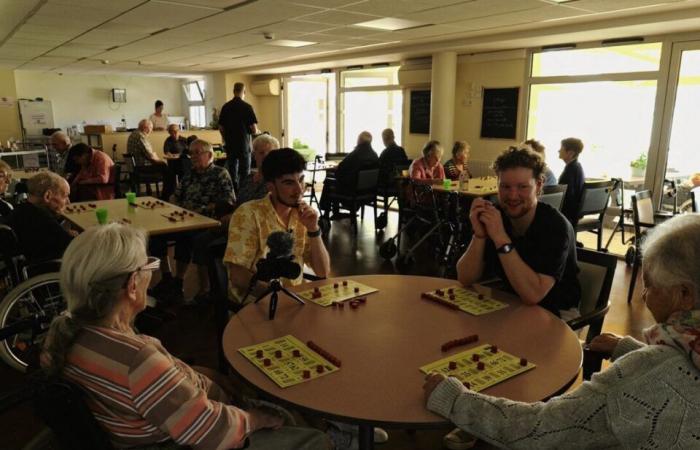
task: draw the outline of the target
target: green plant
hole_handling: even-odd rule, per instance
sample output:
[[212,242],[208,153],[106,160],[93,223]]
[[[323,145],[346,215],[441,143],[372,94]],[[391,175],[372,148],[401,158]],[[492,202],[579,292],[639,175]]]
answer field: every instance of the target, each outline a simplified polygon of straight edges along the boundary
[[307,149],[310,147],[306,144],[302,143],[300,139],[296,138],[294,140],[293,138],[292,148],[295,149]]
[[641,154],[640,154],[638,158],[632,161],[631,161],[630,165],[632,168],[641,169],[646,169],[647,163],[647,155],[643,153]]

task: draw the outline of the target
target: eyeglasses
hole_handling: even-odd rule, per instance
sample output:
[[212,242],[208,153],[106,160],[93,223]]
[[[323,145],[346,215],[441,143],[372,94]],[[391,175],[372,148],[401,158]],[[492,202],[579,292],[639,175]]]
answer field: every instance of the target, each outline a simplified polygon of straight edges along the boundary
[[154,271],[160,268],[161,261],[158,257],[149,256],[145,265],[137,269],[136,271]]

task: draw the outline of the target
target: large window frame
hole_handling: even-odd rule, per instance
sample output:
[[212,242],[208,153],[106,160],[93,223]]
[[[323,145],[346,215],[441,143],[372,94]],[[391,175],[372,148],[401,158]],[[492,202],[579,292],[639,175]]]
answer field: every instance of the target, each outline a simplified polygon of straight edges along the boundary
[[[194,80],[183,83],[182,85],[187,101],[187,116],[189,120],[190,126],[203,128],[207,128],[206,117],[206,108],[205,104],[206,98],[206,88],[203,80]],[[199,94],[198,96],[190,96],[190,90],[192,87],[197,88],[193,91]],[[196,112],[196,117],[193,111],[194,108]]]
[[[636,81],[643,81],[647,80],[656,82],[656,91],[652,121],[652,128],[647,152],[648,158],[643,187],[653,191],[655,203],[659,205],[661,198],[661,188],[663,183],[665,168],[665,154],[660,153],[664,107],[667,100],[669,69],[672,43],[668,38],[651,37],[640,40],[630,40],[629,45],[645,43],[661,43],[661,49],[660,60],[658,70],[652,71],[625,72],[582,75],[552,76],[532,76],[533,60],[535,54],[550,51],[559,51],[555,49],[534,48],[528,50],[528,62],[525,68],[525,90],[524,115],[525,125],[523,132],[524,136],[529,128],[531,100],[530,95],[532,85],[551,84],[561,84],[595,82]],[[573,47],[561,48],[564,50],[598,48],[607,46],[603,41],[595,41],[577,44]],[[625,45],[627,43],[618,41],[613,46]],[[551,153],[559,149],[549,149]]]

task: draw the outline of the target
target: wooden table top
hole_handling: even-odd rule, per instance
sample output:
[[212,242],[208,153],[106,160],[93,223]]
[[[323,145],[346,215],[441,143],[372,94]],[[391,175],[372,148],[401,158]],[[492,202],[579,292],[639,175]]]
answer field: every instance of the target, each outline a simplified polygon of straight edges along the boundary
[[[217,227],[221,222],[187,210],[167,202],[162,202],[164,206],[159,206],[153,209],[141,206],[129,206],[125,198],[109,200],[71,203],[64,212],[63,216],[79,229],[84,230],[89,227],[98,224],[95,212],[96,208],[106,208],[108,212],[108,221],[129,224],[144,229],[151,235],[156,235]],[[170,216],[173,211],[187,211],[185,219],[173,222],[163,216]],[[137,197],[136,204],[141,205],[147,202],[155,203],[158,199],[146,196],[147,197]],[[86,207],[80,212],[75,212],[81,205]]]
[[[472,347],[464,345],[443,354],[440,347],[444,342],[474,334],[480,335],[478,344],[491,343],[516,356],[523,357],[536,364],[536,368],[485,390],[486,394],[527,402],[543,400],[560,392],[576,378],[582,361],[581,346],[576,335],[564,322],[540,307],[523,305],[516,299],[480,286],[479,291],[510,302],[510,307],[478,317],[420,299],[419,293],[458,284],[456,280],[426,277],[393,275],[366,275],[346,277],[379,289],[377,293],[369,295],[365,304],[356,309],[324,308],[310,302],[303,306],[280,294],[276,316],[272,322],[268,320],[268,298],[244,308],[230,320],[222,337],[225,354],[233,369],[256,388],[282,404],[318,413],[328,417],[359,424],[389,427],[431,427],[445,424],[445,420],[425,409],[422,387],[424,377],[419,367]],[[280,388],[238,352],[239,348],[273,339],[290,333],[304,342],[312,340],[342,361],[342,368],[336,373],[284,389]],[[294,290],[305,290],[316,285],[332,283],[332,279],[297,286]]]
[[487,177],[485,178],[473,178],[469,180],[468,189],[459,190],[459,183],[456,181],[452,181],[450,187],[446,188],[443,184],[437,184],[433,185],[433,190],[437,192],[456,192],[463,196],[477,197],[493,195],[497,194],[498,192],[497,182],[495,177]]

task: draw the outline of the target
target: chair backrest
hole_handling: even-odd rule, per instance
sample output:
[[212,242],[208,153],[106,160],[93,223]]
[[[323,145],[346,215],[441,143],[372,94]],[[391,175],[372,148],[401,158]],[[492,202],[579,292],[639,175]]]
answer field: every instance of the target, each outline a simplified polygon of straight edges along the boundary
[[635,193],[632,197],[632,205],[634,216],[634,220],[635,232],[639,235],[644,229],[654,225],[654,210],[651,191],[647,190],[643,190]]
[[552,185],[548,186],[544,186],[542,193],[537,201],[548,204],[556,209],[560,211],[562,206],[566,191],[568,185]]
[[136,166],[135,157],[130,153],[124,153],[123,155],[123,159],[126,165],[126,172],[133,173]]
[[609,307],[609,298],[617,264],[617,258],[611,254],[580,248],[576,250],[579,272],[577,277],[581,287],[581,299],[579,305],[579,310],[582,316],[597,312],[601,315],[590,324],[586,341],[588,342],[600,333],[605,313]]
[[582,195],[579,216],[580,217],[591,214],[599,214],[602,216],[607,208],[614,182],[610,179],[605,181],[601,181],[585,183]]
[[692,212],[700,212],[700,186],[696,187],[695,187],[690,191],[691,205]]
[[62,448],[79,450],[100,449],[114,449],[107,434],[100,426],[85,402],[83,392],[78,386],[66,380],[55,378],[50,378],[39,382],[34,393],[34,410],[36,415],[40,417],[53,432]]
[[378,182],[379,172],[379,168],[373,169],[367,169],[358,171],[356,190],[358,192],[366,192],[376,190]]

